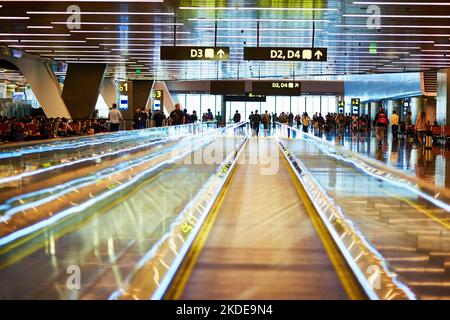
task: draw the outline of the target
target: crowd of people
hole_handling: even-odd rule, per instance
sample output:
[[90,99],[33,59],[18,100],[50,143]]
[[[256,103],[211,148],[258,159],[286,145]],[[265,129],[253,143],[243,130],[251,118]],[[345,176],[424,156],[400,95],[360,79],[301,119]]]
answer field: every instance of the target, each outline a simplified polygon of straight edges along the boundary
[[48,118],[44,116],[27,116],[29,117],[17,118],[12,118],[0,117],[0,140],[5,141],[14,142],[47,139],[83,135],[91,135],[109,131],[107,121],[95,119],[91,120],[87,119],[72,121],[72,122],[65,118]]
[[[248,118],[249,124],[255,135],[259,136],[261,126],[266,136],[270,130],[277,122],[301,129],[305,132],[311,131],[319,135],[325,132],[334,133],[341,137],[346,133],[370,130],[372,126],[376,126],[376,137],[380,146],[386,141],[387,128],[391,125],[393,137],[398,137],[400,125],[405,129],[401,130],[409,136],[416,135],[419,145],[423,143],[424,136],[430,129],[431,125],[426,120],[425,112],[420,112],[416,122],[412,124],[412,113],[408,112],[405,120],[401,125],[399,115],[394,110],[389,120],[382,107],[372,123],[368,115],[364,114],[360,116],[342,112],[336,113],[329,113],[324,116],[317,111],[311,118],[305,111],[302,115],[290,112],[272,113],[266,111],[260,114],[258,110],[252,111]],[[71,121],[65,118],[47,118],[43,116],[30,116],[22,118],[12,118],[0,117],[0,140],[10,142],[36,140],[83,135],[92,135],[98,133],[118,131],[124,119],[116,104],[113,104],[110,110],[108,119],[87,119]],[[196,111],[188,113],[187,109],[181,109],[181,105],[177,102],[174,109],[167,118],[162,110],[148,111],[143,108],[138,108],[134,111],[132,124],[134,129],[143,129],[153,126],[157,127],[195,123],[199,121]],[[223,124],[223,118],[219,111],[215,116],[209,108],[201,117],[202,122],[215,121],[219,125]],[[237,123],[243,120],[237,109],[232,118],[233,122]]]
[[[293,127],[301,128],[304,132],[308,132],[311,128],[315,133],[330,132],[336,132],[340,135],[342,135],[346,132],[361,130],[366,130],[370,129],[370,121],[368,115],[362,115],[360,116],[341,113],[328,113],[325,117],[320,113],[316,112],[311,118],[306,111],[302,115],[298,114],[294,115],[292,112],[270,113],[266,110],[261,116],[256,109],[250,113],[248,120],[252,129],[257,131],[254,133],[259,136],[259,127],[262,125],[265,131],[269,130],[272,125],[274,127],[277,122]],[[236,123],[241,116],[237,110],[232,120]]]

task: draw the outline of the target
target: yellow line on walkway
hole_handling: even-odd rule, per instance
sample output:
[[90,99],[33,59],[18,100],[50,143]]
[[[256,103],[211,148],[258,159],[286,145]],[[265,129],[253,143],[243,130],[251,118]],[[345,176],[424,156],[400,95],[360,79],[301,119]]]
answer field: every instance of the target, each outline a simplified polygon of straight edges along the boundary
[[[227,195],[238,165],[238,161],[229,175],[210,212],[184,259],[170,285],[168,290],[164,296],[163,300],[179,300],[193,271],[210,233],[223,202]],[[245,152],[244,148],[241,152]],[[246,148],[246,146],[242,147]]]
[[[284,164],[288,169],[288,171],[296,188],[308,215],[310,218],[316,231],[320,238],[340,281],[346,293],[351,300],[366,300],[367,297],[358,283],[353,273],[344,259],[341,253],[313,205],[309,197],[283,154],[281,157],[283,160]],[[279,152],[283,152],[281,148]]]

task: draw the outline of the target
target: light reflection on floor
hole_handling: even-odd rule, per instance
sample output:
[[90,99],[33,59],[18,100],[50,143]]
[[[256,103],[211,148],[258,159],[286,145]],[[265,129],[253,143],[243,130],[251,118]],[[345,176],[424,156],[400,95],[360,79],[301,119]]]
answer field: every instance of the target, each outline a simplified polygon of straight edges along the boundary
[[410,141],[405,137],[401,136],[395,140],[390,132],[388,135],[388,140],[379,148],[374,131],[367,133],[363,132],[359,134],[353,133],[346,133],[342,139],[333,133],[324,133],[322,138],[335,144],[350,150],[380,161],[403,171],[408,174],[418,177],[436,185],[436,186],[450,188],[450,148],[440,143],[435,143],[432,150],[427,150],[418,147],[416,143]]

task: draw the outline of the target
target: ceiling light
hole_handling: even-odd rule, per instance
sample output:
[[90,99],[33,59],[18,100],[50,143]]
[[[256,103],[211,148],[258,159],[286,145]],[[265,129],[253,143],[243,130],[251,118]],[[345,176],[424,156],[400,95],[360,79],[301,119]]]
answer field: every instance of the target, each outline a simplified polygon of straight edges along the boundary
[[[171,12],[119,12],[115,12],[93,11],[91,12],[87,11],[83,11],[81,12],[77,12],[78,14],[83,15],[138,15],[147,15],[154,16],[163,15],[168,16],[166,15],[172,16],[175,14]],[[54,15],[72,15],[73,13],[74,12],[66,11],[28,11],[27,14],[33,14]],[[125,2],[127,1],[122,1]]]
[[415,6],[450,6],[450,3],[434,2],[393,2],[373,1],[353,1],[353,4],[362,5],[394,5]]
[[338,9],[332,8],[284,8],[262,7],[227,7],[209,7],[205,6],[207,7],[179,7],[180,10],[224,10],[237,11],[241,10],[258,11],[338,11]]
[[265,18],[261,19],[257,18],[252,19],[250,18],[190,18],[187,20],[192,21],[198,21],[225,22],[330,22],[330,20],[328,19],[271,19]]
[[11,45],[8,47],[15,48],[100,48],[97,46],[55,46],[37,45]]
[[[379,28],[419,28],[438,29],[450,29],[450,26],[446,26],[420,25],[380,25]],[[367,24],[363,24],[359,25],[335,25],[335,27],[352,28],[367,28]]]
[[27,26],[28,29],[53,29],[53,26]]
[[20,33],[0,33],[0,36],[8,36],[6,37],[12,36],[10,37],[19,36],[50,36],[54,37],[61,36],[72,36],[69,34],[50,34],[52,33],[47,34],[47,33],[42,34],[38,34]]
[[13,16],[0,16],[0,20],[29,20],[30,18],[31,17],[27,17]]
[[[149,22],[151,23],[145,22],[79,22],[80,25],[124,25],[131,26],[129,25],[136,26],[182,26],[183,24],[184,23],[163,22]],[[66,25],[68,21],[59,21],[55,22],[51,22],[51,24],[58,25]]]
[[[137,30],[139,31],[131,30],[81,30],[71,30],[72,33],[97,33],[95,34],[102,33],[112,33],[127,34],[131,33],[142,34],[173,34],[173,31],[149,31]],[[177,31],[176,34],[190,34],[190,32],[186,31]]]

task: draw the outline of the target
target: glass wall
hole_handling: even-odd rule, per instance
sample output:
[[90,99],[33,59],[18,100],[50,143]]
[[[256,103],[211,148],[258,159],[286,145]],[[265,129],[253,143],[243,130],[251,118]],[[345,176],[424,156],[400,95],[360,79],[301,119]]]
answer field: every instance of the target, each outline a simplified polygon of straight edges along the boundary
[[[328,113],[335,113],[337,109],[337,96],[331,96],[266,96],[266,102],[226,102],[227,121],[231,119],[238,109],[242,119],[248,119],[250,112],[257,110],[263,114],[266,110],[270,113],[292,112],[294,114],[302,114],[306,112],[311,116],[317,112],[325,115]],[[200,117],[210,108],[214,115],[221,111],[222,96],[205,94],[173,94],[174,100],[180,103],[183,109],[186,108],[190,114],[195,109]]]
[[173,97],[174,101],[180,103],[182,109],[187,109],[188,113],[193,113],[191,112],[195,110],[200,119],[202,114],[207,112],[208,109],[211,109],[211,112],[215,115],[221,110],[222,96],[217,95],[201,94],[174,94]]

